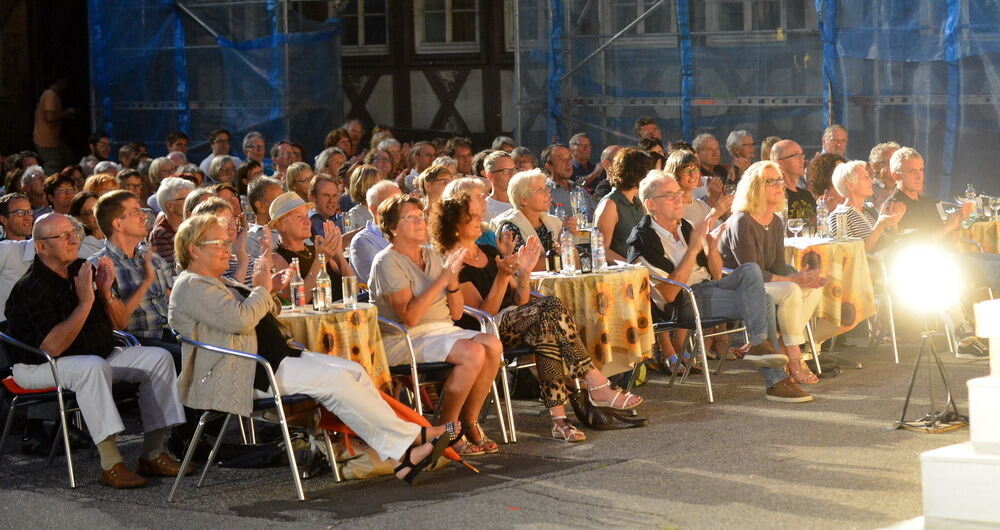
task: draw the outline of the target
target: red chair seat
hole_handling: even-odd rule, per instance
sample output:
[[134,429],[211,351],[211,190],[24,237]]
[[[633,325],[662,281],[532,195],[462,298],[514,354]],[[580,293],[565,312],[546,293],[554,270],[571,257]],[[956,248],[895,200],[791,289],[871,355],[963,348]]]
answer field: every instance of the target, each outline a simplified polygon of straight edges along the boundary
[[52,392],[56,391],[56,387],[53,387],[41,389],[25,389],[17,384],[12,376],[8,376],[2,380],[4,387],[13,394],[18,395],[26,395]]

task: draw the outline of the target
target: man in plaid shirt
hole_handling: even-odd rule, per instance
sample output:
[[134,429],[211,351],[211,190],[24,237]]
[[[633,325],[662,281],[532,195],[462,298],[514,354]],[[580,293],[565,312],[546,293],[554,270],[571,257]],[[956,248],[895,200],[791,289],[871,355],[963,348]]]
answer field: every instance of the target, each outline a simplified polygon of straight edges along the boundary
[[137,197],[131,192],[119,190],[102,195],[95,208],[96,220],[107,238],[104,247],[90,258],[92,264],[107,256],[115,266],[116,276],[113,291],[124,303],[126,323],[125,330],[138,338],[143,345],[160,347],[169,350],[179,364],[181,349],[167,328],[167,314],[169,293],[173,283],[172,271],[167,262],[149,248],[142,248],[145,237],[146,216]]

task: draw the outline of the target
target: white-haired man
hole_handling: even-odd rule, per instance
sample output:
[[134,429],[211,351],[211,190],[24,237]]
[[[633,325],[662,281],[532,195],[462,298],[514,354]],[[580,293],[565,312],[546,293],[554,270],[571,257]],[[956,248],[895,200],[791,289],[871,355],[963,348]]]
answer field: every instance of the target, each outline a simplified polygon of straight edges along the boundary
[[780,140],[772,147],[770,160],[775,162],[779,165],[784,181],[787,199],[787,209],[789,218],[801,218],[811,221],[815,219],[816,200],[810,192],[805,189],[804,184],[806,163],[804,152],[799,144],[792,140]]
[[703,133],[696,136],[692,143],[693,147],[701,165],[701,171],[703,176],[716,177],[723,179],[728,179],[728,168],[721,164],[721,152],[718,140],[711,133]]
[[733,130],[728,136],[726,140],[726,148],[731,158],[732,163],[729,169],[728,178],[730,182],[738,182],[744,171],[753,163],[756,151],[753,136],[746,130]]
[[822,138],[822,149],[821,153],[828,153],[840,155],[846,158],[846,151],[848,143],[848,131],[842,125],[836,124],[832,124],[824,130]]

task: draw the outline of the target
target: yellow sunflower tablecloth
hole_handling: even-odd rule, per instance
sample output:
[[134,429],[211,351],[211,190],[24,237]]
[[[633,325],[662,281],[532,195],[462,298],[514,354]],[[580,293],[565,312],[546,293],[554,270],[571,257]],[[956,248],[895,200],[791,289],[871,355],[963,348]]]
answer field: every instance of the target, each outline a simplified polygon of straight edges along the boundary
[[643,267],[627,267],[599,273],[567,275],[542,273],[533,273],[532,278],[532,287],[542,295],[559,297],[566,303],[578,326],[586,351],[590,354],[598,368],[608,376],[631,369],[632,365],[650,356],[654,340],[650,310],[648,271]]
[[[981,245],[983,252],[990,253],[997,253],[1000,248],[1000,221],[982,221],[974,223],[969,229],[962,229],[960,237],[966,239],[975,241]],[[963,250],[977,252],[979,249],[965,243],[959,243]]]
[[335,311],[320,313],[309,310],[294,312],[283,312],[280,316],[281,322],[287,326],[295,339],[311,351],[330,354],[354,361],[362,365],[378,388],[386,388],[390,380],[389,368],[378,324],[376,306],[366,303],[359,303],[356,310],[350,310],[335,304]]
[[871,275],[866,256],[864,241],[859,240],[837,241],[825,239],[800,237],[802,238],[787,238],[785,243],[786,261],[800,271],[810,268],[821,270],[821,275],[829,281],[823,289],[823,296],[815,316],[826,320],[836,328],[835,334],[844,333],[874,314],[876,310]]

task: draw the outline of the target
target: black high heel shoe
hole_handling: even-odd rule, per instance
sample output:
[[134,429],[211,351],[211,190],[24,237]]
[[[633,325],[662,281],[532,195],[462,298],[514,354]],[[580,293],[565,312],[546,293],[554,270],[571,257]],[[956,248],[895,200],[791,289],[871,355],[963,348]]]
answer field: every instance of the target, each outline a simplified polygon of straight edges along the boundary
[[[446,436],[441,436],[433,441],[433,450],[427,457],[416,463],[411,462],[410,457],[411,453],[415,446],[409,446],[400,459],[401,463],[394,469],[394,473],[397,473],[409,467],[409,471],[401,478],[406,482],[412,486],[417,475],[425,469],[429,465],[439,459],[447,447],[450,440]],[[423,440],[424,433],[422,430],[421,435]]]

